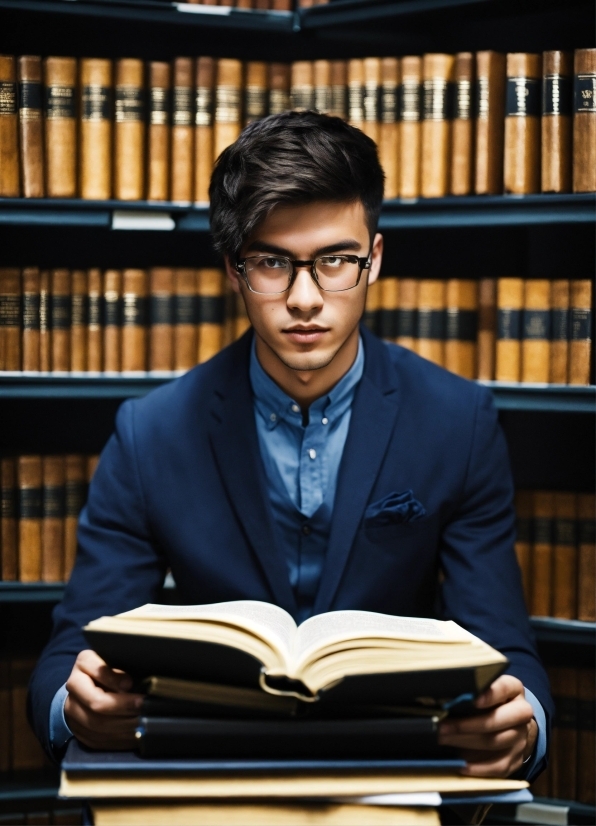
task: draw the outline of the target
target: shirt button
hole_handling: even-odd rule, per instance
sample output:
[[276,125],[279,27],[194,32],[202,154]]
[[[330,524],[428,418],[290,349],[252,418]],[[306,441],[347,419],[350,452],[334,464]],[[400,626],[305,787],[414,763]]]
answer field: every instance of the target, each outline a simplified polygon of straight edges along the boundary
[[277,418],[277,417],[275,413],[271,413],[273,414],[270,414],[270,421],[275,422]]
[[310,448],[308,452],[310,459],[312,460],[316,459],[317,454],[315,449],[314,448]]
[[302,533],[306,536],[310,535],[312,531],[311,526],[307,525],[303,525],[301,531],[302,529]]
[[293,412],[298,413],[300,410],[299,406],[297,404],[293,404],[291,408]]
[[328,423],[328,418],[326,417],[325,416],[322,420],[322,424],[325,425],[329,424]]

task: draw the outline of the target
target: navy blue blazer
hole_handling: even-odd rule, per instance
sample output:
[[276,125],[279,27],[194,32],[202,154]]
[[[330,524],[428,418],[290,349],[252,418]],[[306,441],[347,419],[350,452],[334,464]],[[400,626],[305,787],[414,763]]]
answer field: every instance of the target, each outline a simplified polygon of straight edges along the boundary
[[[386,345],[363,328],[365,371],[355,396],[350,427],[340,468],[330,538],[314,613],[353,608],[402,615],[450,617],[510,658],[510,669],[538,699],[550,721],[552,706],[546,675],[538,658],[523,599],[520,574],[514,553],[513,488],[506,445],[489,390],[456,376],[398,346]],[[257,437],[248,371],[251,332],[208,362],[140,399],[125,402],[119,410],[115,431],[102,454],[79,525],[79,547],[76,564],[62,603],[54,610],[54,631],[30,682],[30,713],[35,732],[49,751],[49,715],[52,698],[68,678],[78,652],[87,646],[80,629],[88,621],[158,600],[166,569],[170,566],[184,602],[195,604],[244,599],[272,601],[296,616],[296,606],[284,557],[276,544]],[[386,497],[411,490],[426,512],[422,518],[400,522],[364,519],[365,510]]]

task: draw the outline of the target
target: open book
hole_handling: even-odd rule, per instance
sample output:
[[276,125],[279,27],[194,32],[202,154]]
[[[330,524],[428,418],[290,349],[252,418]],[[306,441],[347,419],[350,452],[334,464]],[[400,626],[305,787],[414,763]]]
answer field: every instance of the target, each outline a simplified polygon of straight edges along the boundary
[[476,696],[506,668],[507,658],[452,621],[403,617],[356,610],[339,611],[316,615],[297,626],[289,613],[272,604],[247,600],[194,606],[173,606],[149,604],[121,614],[92,621],[83,630],[90,644],[111,666],[121,668],[139,679],[158,676],[258,688],[271,694],[287,695],[311,702],[326,693],[340,701],[395,703],[414,700],[445,701],[460,695]]

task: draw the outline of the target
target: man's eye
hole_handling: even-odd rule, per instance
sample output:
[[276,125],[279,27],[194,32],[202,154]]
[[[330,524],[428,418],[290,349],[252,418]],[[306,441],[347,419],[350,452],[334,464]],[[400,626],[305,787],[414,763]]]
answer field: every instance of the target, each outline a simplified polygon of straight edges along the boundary
[[267,269],[271,269],[286,268],[288,263],[283,259],[271,257],[262,258],[259,265]]
[[343,257],[337,256],[326,256],[319,259],[321,265],[328,267],[340,267],[344,261]]

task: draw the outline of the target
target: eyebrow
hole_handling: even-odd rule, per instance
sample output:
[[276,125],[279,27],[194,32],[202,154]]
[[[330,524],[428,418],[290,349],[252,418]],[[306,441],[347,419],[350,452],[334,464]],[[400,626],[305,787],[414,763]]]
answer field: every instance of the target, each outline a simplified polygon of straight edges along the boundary
[[[362,249],[362,245],[355,239],[344,239],[344,240],[322,247],[317,250],[312,254],[314,258],[322,255],[326,255],[346,250],[359,251]],[[281,247],[268,243],[256,239],[247,246],[246,252],[262,252],[292,258],[293,256],[292,252]]]

